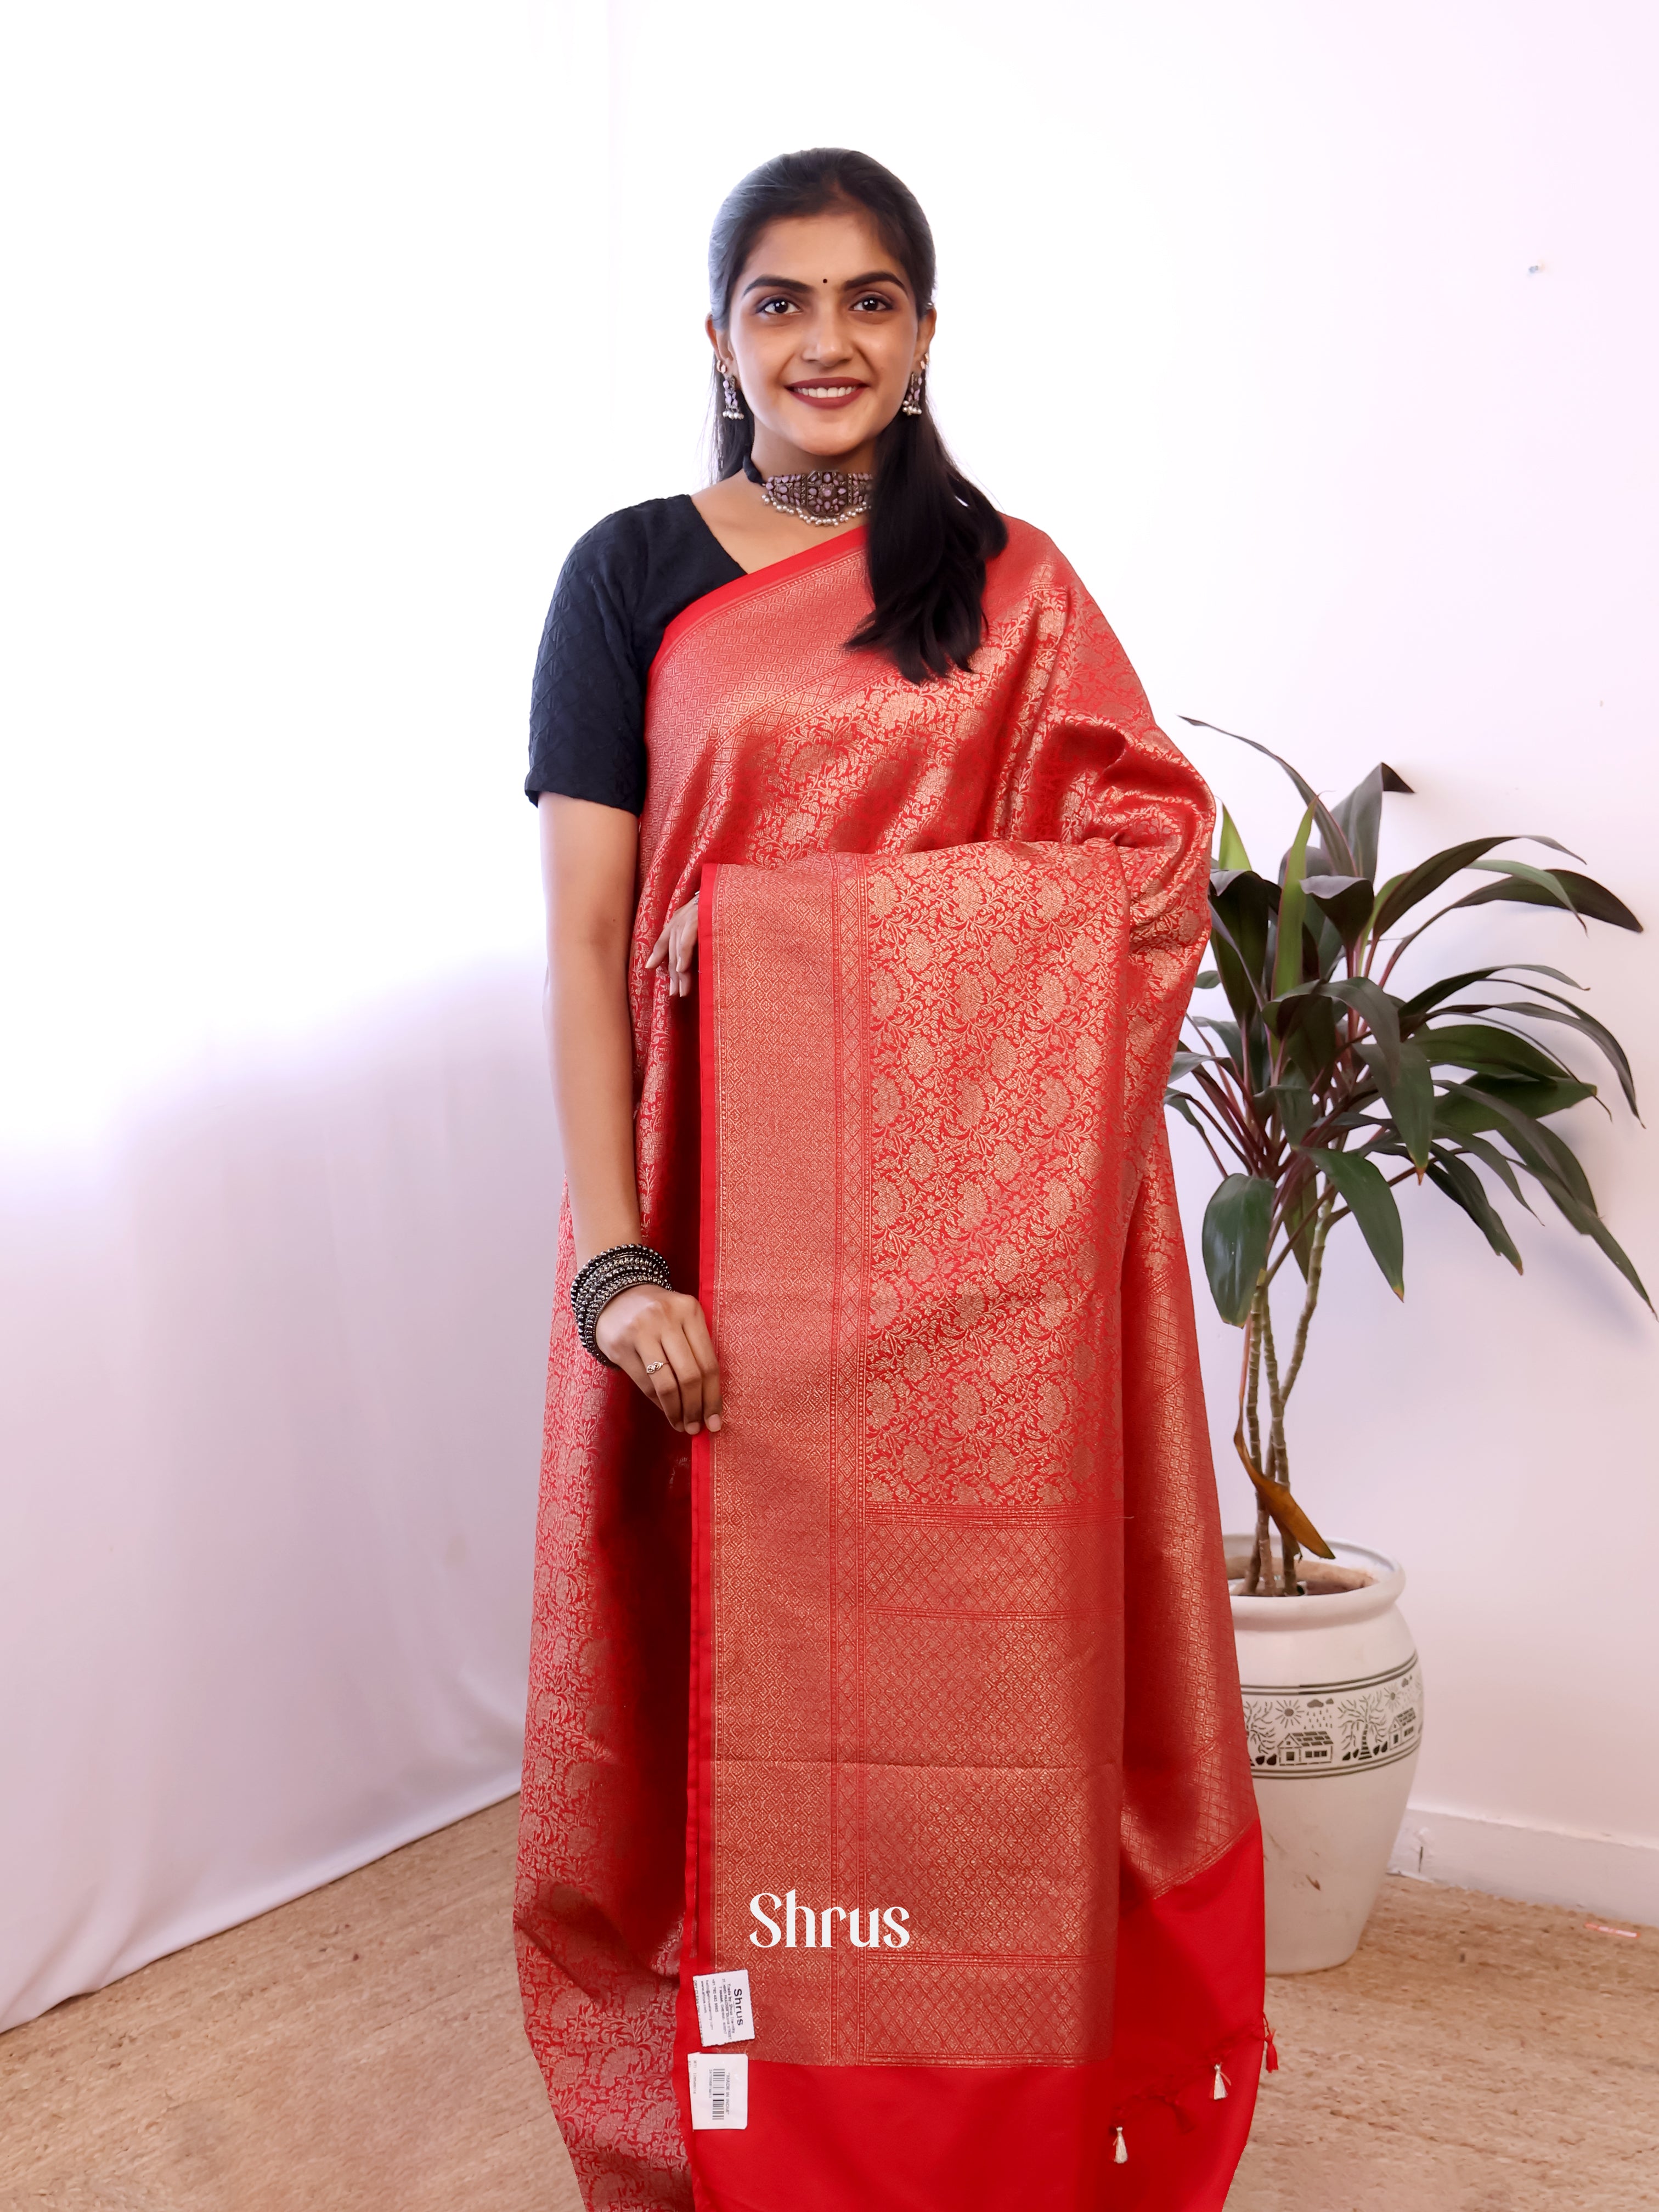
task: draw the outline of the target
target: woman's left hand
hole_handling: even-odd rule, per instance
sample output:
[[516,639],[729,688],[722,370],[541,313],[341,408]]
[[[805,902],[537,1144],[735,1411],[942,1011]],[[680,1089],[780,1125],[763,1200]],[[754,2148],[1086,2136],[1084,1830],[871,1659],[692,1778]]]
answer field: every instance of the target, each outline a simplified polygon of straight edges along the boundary
[[690,901],[674,914],[661,932],[646,963],[647,970],[662,968],[671,997],[688,997],[692,988],[691,972],[696,962],[698,921],[697,897],[695,894]]

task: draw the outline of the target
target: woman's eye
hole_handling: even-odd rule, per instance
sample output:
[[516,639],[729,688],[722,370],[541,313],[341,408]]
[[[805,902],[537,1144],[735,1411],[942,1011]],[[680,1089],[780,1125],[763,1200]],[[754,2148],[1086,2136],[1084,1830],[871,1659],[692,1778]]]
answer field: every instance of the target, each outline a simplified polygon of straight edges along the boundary
[[859,309],[872,308],[882,311],[890,311],[893,303],[884,295],[869,295],[861,298],[854,303]]
[[769,315],[775,313],[793,311],[794,305],[793,301],[782,295],[759,302],[756,312],[763,316]]

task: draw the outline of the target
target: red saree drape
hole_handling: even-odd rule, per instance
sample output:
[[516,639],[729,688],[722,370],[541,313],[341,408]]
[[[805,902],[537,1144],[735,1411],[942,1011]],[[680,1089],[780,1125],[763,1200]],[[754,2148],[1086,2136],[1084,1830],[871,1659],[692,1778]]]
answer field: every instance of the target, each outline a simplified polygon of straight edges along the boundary
[[[562,1304],[551,1355],[516,1923],[526,2022],[589,2205],[744,2212],[991,2212],[1009,2204],[1218,2209],[1249,2126],[1261,2041],[1261,1872],[1186,1276],[1162,1126],[1162,1086],[1202,938],[1211,806],[1200,781],[1158,730],[1112,633],[1048,541],[1018,523],[988,579],[986,637],[972,671],[921,689],[843,643],[868,606],[860,535],[842,537],[697,601],[665,636],[651,677],[633,994],[645,1232],[706,1301],[727,1386],[727,1424],[692,1448],[580,1348]],[[745,1966],[755,2001],[745,2128],[691,2128],[685,2054],[699,2048],[690,1974]],[[641,963],[661,921],[702,885],[700,1012],[656,991]]]

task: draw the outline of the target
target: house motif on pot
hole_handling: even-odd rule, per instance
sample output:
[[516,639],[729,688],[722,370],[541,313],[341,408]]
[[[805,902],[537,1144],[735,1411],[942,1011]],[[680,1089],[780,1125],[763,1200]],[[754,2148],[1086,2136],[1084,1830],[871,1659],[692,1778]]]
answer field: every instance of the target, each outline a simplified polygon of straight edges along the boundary
[[1252,1768],[1258,1774],[1316,1775],[1361,1771],[1410,1756],[1417,1749],[1421,1730],[1421,1686],[1418,1662],[1414,1658],[1382,1676],[1354,1682],[1291,1687],[1243,1685],[1244,1715]]
[[1282,1739],[1279,1753],[1279,1764],[1288,1767],[1292,1765],[1309,1766],[1331,1764],[1334,1753],[1333,1738],[1326,1729],[1308,1729],[1297,1731]]

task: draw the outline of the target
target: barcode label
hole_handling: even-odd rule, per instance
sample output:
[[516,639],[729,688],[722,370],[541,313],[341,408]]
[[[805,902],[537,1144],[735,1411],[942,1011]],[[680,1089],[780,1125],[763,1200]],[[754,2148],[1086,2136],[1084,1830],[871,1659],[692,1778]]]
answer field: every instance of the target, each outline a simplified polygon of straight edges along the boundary
[[747,2053],[714,2055],[696,2052],[688,2054],[692,2127],[696,2129],[747,2129]]
[[754,2039],[755,2029],[748,1971],[744,1969],[694,1975],[693,1983],[701,2040],[706,2047]]

